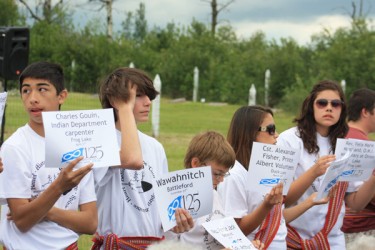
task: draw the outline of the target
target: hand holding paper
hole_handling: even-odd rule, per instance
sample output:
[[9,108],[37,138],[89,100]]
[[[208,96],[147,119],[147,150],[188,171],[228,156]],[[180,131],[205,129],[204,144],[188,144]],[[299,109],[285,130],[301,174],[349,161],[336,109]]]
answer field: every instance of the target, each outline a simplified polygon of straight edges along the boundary
[[314,171],[315,176],[316,178],[320,176],[325,174],[328,168],[332,162],[336,160],[336,156],[334,155],[328,155],[320,157],[312,167]]
[[283,183],[280,183],[273,187],[269,194],[268,193],[265,197],[265,201],[268,206],[273,206],[277,204],[281,204],[283,200]]
[[323,179],[319,188],[318,193],[315,200],[320,200],[327,196],[332,187],[334,187],[339,180],[344,170],[347,165],[350,158],[351,152],[347,151],[345,155],[340,159],[336,160],[333,162],[331,164],[323,178]]
[[93,164],[91,163],[78,169],[74,171],[73,169],[78,163],[80,161],[84,158],[83,157],[79,157],[72,161],[65,167],[62,169],[55,181],[61,193],[63,193],[77,186],[84,177],[86,174],[90,172],[93,166]]
[[189,212],[185,209],[180,208],[176,208],[175,211],[176,226],[171,229],[174,233],[183,233],[188,231],[192,228],[194,227],[194,221],[192,217]]

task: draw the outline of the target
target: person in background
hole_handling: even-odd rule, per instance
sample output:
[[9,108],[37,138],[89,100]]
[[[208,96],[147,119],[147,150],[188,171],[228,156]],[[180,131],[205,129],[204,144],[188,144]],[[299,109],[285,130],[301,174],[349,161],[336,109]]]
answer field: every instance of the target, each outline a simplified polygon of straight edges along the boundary
[[[365,140],[370,140],[368,136],[371,133],[375,132],[375,91],[367,88],[362,88],[353,92],[348,103],[348,122],[349,130],[345,138],[351,138]],[[375,238],[375,195],[364,209],[358,212],[352,210],[348,207],[346,207],[346,211],[342,228],[341,229],[345,234],[346,244],[356,240],[356,239],[362,235],[367,235]]]
[[[147,122],[151,106],[151,102],[158,94],[153,85],[152,81],[145,72],[138,69],[125,67],[116,69],[103,80],[100,86],[99,97],[103,108],[114,108],[115,124],[117,131],[118,143],[121,149],[121,166],[114,166],[94,170],[95,186],[98,202],[98,210],[99,222],[97,231],[94,237],[92,249],[145,249],[151,244],[163,240],[164,236],[161,221],[156,204],[152,180],[168,172],[168,166],[165,152],[163,146],[155,139],[137,130],[137,123]],[[193,225],[193,221],[188,211],[181,209],[176,209],[176,216],[177,226],[171,230],[179,233],[189,230]]]
[[[337,138],[344,138],[347,133],[346,115],[347,109],[344,94],[340,86],[335,81],[324,80],[315,84],[311,91],[302,104],[300,115],[295,120],[297,126],[289,129],[280,134],[277,145],[294,148],[300,151],[299,161],[295,174],[295,178],[287,194],[286,205],[293,205],[297,200],[297,205],[307,198],[319,188],[323,179],[322,176],[335,158],[334,154]],[[341,229],[345,208],[344,202],[351,208],[356,210],[361,209],[369,203],[375,192],[375,176],[373,175],[360,188],[357,182],[339,182],[328,204],[313,207],[291,222],[288,226],[287,244],[290,249],[335,249],[340,250],[345,249],[345,242],[344,235]]]
[[21,127],[4,142],[1,148],[1,157],[3,161],[5,170],[0,176],[0,202],[2,206],[0,242],[8,249],[29,249],[33,250],[48,249],[78,249],[77,242],[80,234],[93,234],[97,226],[97,211],[93,177],[91,170],[93,164],[88,164],[74,171],[75,166],[83,157],[77,158],[63,168],[46,168],[45,163],[45,137],[42,112],[51,111],[58,111],[68,96],[64,84],[63,70],[60,65],[47,62],[36,62],[29,65],[21,74],[19,80],[21,98],[25,109],[29,117],[28,123]]

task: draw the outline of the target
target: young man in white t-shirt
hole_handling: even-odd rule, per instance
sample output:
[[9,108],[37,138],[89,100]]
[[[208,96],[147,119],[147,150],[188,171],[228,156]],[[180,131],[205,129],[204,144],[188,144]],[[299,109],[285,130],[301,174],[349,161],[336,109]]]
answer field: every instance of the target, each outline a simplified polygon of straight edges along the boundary
[[22,73],[19,80],[21,97],[25,109],[29,116],[29,121],[25,126],[21,127],[8,139],[2,144],[1,155],[4,165],[4,171],[0,176],[0,201],[2,205],[1,228],[0,242],[8,249],[77,249],[77,241],[80,234],[91,234],[95,232],[97,225],[97,213],[93,177],[91,171],[92,163],[73,171],[74,166],[83,158],[76,158],[63,169],[55,168],[45,168],[45,137],[42,116],[42,112],[49,111],[58,111],[67,97],[67,92],[64,86],[63,69],[57,64],[45,62],[37,62],[28,66]]
[[[137,130],[136,123],[147,122],[152,100],[159,94],[155,89],[152,81],[143,71],[132,68],[119,68],[106,77],[100,87],[100,98],[103,108],[114,108],[115,121],[119,145],[129,152],[128,158],[135,155],[131,161],[125,162],[119,167],[100,168],[94,170],[95,184],[98,201],[99,224],[92,249],[136,249],[145,248],[152,243],[162,240],[164,235],[156,203],[152,180],[168,172],[168,168],[166,156],[163,146],[155,139]],[[175,215],[179,226],[172,229],[176,232],[183,232],[191,228],[193,224],[193,220],[188,212],[178,210]],[[127,127],[123,126],[124,122],[130,120],[134,122]],[[124,136],[128,136],[135,135],[132,139],[124,140]],[[130,109],[121,108],[127,103]],[[128,118],[123,120],[125,112]],[[130,146],[134,150],[128,150]],[[139,159],[143,160],[139,164]]]

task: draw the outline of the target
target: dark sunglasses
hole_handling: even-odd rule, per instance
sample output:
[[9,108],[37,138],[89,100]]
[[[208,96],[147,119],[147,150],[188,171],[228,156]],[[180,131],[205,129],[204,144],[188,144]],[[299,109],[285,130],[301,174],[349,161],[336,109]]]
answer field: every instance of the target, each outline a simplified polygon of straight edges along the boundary
[[316,100],[316,103],[317,107],[321,109],[326,107],[328,104],[329,102],[333,108],[340,108],[344,103],[344,102],[338,99],[329,100],[325,99],[320,99]]
[[270,124],[264,127],[259,127],[258,131],[267,132],[270,134],[268,135],[274,135],[276,131],[276,127],[275,124]]

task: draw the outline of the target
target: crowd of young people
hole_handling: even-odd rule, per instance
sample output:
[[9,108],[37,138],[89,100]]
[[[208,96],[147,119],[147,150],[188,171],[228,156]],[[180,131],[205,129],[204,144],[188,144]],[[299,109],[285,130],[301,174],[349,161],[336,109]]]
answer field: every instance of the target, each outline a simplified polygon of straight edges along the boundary
[[[1,210],[0,241],[6,249],[78,249],[77,242],[80,234],[94,234],[92,249],[144,249],[150,246],[161,246],[166,242],[175,241],[202,249],[224,249],[222,245],[206,232],[201,223],[229,216],[234,218],[242,232],[260,249],[345,249],[345,240],[343,231],[348,234],[347,240],[351,240],[350,234],[364,231],[374,237],[374,219],[375,175],[370,176],[366,182],[339,182],[327,198],[316,201],[315,196],[324,174],[335,159],[336,139],[341,138],[358,138],[368,140],[367,134],[375,131],[375,104],[374,91],[365,89],[354,92],[348,105],[341,87],[335,82],[326,80],[316,83],[302,104],[300,114],[295,120],[296,126],[278,134],[271,109],[260,106],[248,106],[239,108],[233,116],[226,139],[217,132],[209,131],[195,136],[190,143],[184,161],[186,169],[211,165],[213,188],[213,210],[210,215],[194,220],[186,209],[175,209],[176,226],[164,233],[156,204],[155,195],[152,185],[153,180],[168,172],[168,164],[163,146],[155,139],[137,130],[137,124],[147,122],[152,101],[158,94],[146,72],[132,68],[118,68],[107,76],[100,85],[99,96],[103,108],[113,108],[121,165],[93,169],[91,164],[72,170],[82,157],[74,160],[62,169],[45,167],[45,138],[42,111],[59,111],[68,94],[64,86],[63,69],[57,64],[46,62],[36,62],[28,66],[21,74],[19,79],[21,99],[30,120],[3,143],[1,150],[0,175],[0,198]],[[247,172],[254,142],[274,144],[299,150],[298,163],[293,182],[286,196],[283,195],[283,184],[278,184],[264,198],[259,192],[248,187]],[[359,221],[358,228],[353,231],[354,225]],[[349,130],[347,120],[347,111],[349,111]],[[352,212],[366,208],[359,214]],[[343,228],[345,205],[347,209]]]

